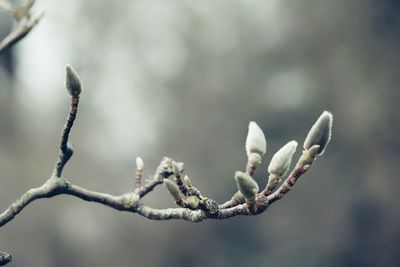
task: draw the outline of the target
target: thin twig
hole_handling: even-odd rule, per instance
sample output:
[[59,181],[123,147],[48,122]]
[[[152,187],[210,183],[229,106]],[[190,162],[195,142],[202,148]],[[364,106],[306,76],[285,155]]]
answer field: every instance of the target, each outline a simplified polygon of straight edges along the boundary
[[71,98],[71,102],[70,111],[65,125],[62,133],[60,145],[60,155],[58,160],[54,171],[54,175],[58,177],[61,177],[62,172],[65,165],[72,156],[73,154],[73,146],[68,141],[70,132],[73,126],[73,124],[76,118],[76,116],[78,109],[79,100],[79,96],[72,96]]
[[156,172],[152,178],[147,180],[145,184],[141,187],[139,188],[138,193],[139,197],[141,198],[151,191],[158,185],[163,183],[163,178],[168,178],[171,174],[172,176],[172,161],[170,158],[164,157],[158,167]]
[[131,192],[116,196],[104,193],[97,192],[86,189],[73,184],[62,178],[52,176],[46,183],[39,187],[31,189],[25,193],[7,208],[4,212],[0,214],[0,227],[5,225],[13,219],[29,204],[35,200],[40,199],[53,197],[59,195],[71,195],[86,201],[93,202],[107,206],[117,210],[130,212],[138,214],[149,219],[158,220],[163,220],[178,219],[195,222],[207,219],[224,219],[238,215],[251,215],[247,213],[244,205],[239,205],[232,208],[221,210],[218,217],[213,216],[209,216],[204,212],[200,210],[192,210],[185,208],[154,209],[147,206],[140,202],[140,198],[139,194]]
[[13,16],[17,20],[17,25],[14,30],[3,39],[0,43],[0,54],[2,53],[22,39],[30,33],[33,28],[37,25],[42,18],[46,12],[42,12],[35,16],[31,16],[31,8],[35,2],[34,0],[30,0],[25,6],[15,7],[7,1],[3,0],[0,3],[0,9],[3,10]]
[[218,216],[210,216],[206,212],[199,210],[193,210],[181,208],[167,209],[153,209],[140,203],[140,199],[161,183],[164,178],[172,174],[170,162],[170,158],[164,158],[150,182],[146,185],[137,193],[130,192],[117,196],[88,190],[73,184],[62,178],[53,176],[46,181],[42,186],[35,188],[29,190],[6,209],[0,216],[0,226],[4,225],[10,221],[18,214],[29,204],[37,199],[48,198],[58,195],[66,194],[74,196],[86,201],[94,202],[119,210],[133,212],[149,219],[158,220],[180,219],[193,222],[198,222],[207,219],[224,219],[240,215],[256,215],[262,213],[269,205],[283,197],[294,185],[299,177],[307,171],[316,157],[309,151],[305,151],[299,160],[294,169],[283,184],[279,188],[276,192],[266,198],[261,194],[257,199],[256,204],[257,208],[255,213],[250,213],[246,204],[238,204],[233,207],[223,207],[219,209]]
[[[139,161],[137,168],[136,188],[134,192],[129,192],[115,196],[110,194],[93,191],[83,188],[70,182],[61,175],[66,164],[73,154],[73,148],[69,141],[69,136],[78,112],[79,97],[82,87],[78,76],[71,66],[67,66],[66,87],[72,98],[69,114],[61,135],[60,148],[60,154],[52,176],[41,186],[30,189],[9,206],[0,216],[0,227],[11,221],[26,207],[32,202],[38,199],[49,198],[59,195],[70,195],[86,201],[97,203],[121,211],[136,213],[148,219],[155,220],[169,220],[173,219],[198,222],[210,219],[226,219],[237,216],[248,216],[257,215],[265,211],[271,204],[280,199],[291,190],[300,176],[308,170],[317,156],[321,154],[323,150],[319,145],[315,145],[311,142],[310,147],[304,150],[295,167],[283,184],[271,195],[272,189],[268,187],[254,198],[246,199],[239,191],[228,201],[220,205],[214,200],[203,196],[196,188],[192,186],[190,181],[184,184],[181,178],[181,171],[176,163],[170,158],[163,158],[154,175],[142,185],[140,180],[143,169],[143,162]],[[181,188],[176,189],[179,196],[179,190],[188,198],[184,199],[175,196],[176,202],[181,208],[154,209],[146,205],[140,200],[174,173],[176,184]],[[0,252],[0,266],[10,262],[12,257],[6,253]],[[250,162],[246,166],[246,173],[252,177],[256,168],[256,164]],[[331,114],[324,114],[330,118]]]

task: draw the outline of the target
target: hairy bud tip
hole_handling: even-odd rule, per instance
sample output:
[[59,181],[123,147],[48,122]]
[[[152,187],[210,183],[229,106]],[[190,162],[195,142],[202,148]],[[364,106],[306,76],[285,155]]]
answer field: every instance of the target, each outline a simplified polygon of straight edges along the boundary
[[251,121],[249,124],[248,129],[248,134],[246,140],[246,151],[248,158],[253,153],[259,154],[261,156],[265,154],[267,146],[267,144],[264,133],[261,129],[255,122]]
[[316,155],[322,155],[324,152],[330,140],[331,136],[333,117],[331,113],[327,111],[324,111],[315,123],[311,128],[304,142],[303,148],[307,150],[316,145],[320,146],[319,147]]
[[82,84],[80,79],[77,73],[72,67],[71,65],[66,65],[66,71],[65,82],[65,86],[69,94],[74,97],[79,96],[82,90]]
[[239,190],[246,199],[251,201],[255,200],[257,194],[259,190],[258,184],[257,183],[252,177],[245,173],[238,171],[235,174],[235,178]]

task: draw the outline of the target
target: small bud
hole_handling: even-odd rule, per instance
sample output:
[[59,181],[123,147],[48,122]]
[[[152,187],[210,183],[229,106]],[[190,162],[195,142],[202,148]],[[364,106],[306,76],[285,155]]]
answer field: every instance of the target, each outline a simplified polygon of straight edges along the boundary
[[293,140],[289,142],[274,154],[268,168],[268,172],[271,174],[275,174],[277,176],[281,177],[285,175],[289,169],[293,155],[296,150],[297,146],[297,142]]
[[0,266],[6,265],[8,263],[12,261],[12,256],[10,254],[3,252],[0,251]]
[[248,158],[253,153],[259,154],[261,157],[266,151],[266,147],[267,145],[265,137],[263,132],[261,129],[255,122],[251,121],[249,124],[248,130],[248,134],[246,140],[246,150]]
[[238,171],[235,174],[235,178],[239,190],[246,199],[250,201],[254,201],[259,190],[258,184],[257,183],[252,177],[245,173]]
[[192,187],[192,184],[188,176],[186,175],[185,174],[184,181],[185,185],[188,187]]
[[333,117],[331,113],[327,111],[324,111],[312,127],[309,132],[304,142],[303,148],[307,150],[315,145],[319,145],[319,148],[316,155],[322,155],[326,147],[330,140],[331,136],[332,125]]
[[172,170],[175,177],[180,177],[181,169],[178,163],[174,161],[172,163]]
[[176,184],[170,180],[166,179],[164,179],[164,182],[169,192],[175,200],[180,198],[180,192]]
[[82,85],[79,77],[75,70],[69,64],[68,66],[67,64],[66,69],[65,86],[67,90],[70,95],[75,97],[80,95],[82,89]]
[[142,158],[141,157],[137,157],[136,160],[136,166],[137,170],[143,170],[144,168],[144,163]]
[[187,197],[186,201],[189,206],[193,209],[197,209],[199,205],[200,199],[196,196],[190,196],[188,197]]

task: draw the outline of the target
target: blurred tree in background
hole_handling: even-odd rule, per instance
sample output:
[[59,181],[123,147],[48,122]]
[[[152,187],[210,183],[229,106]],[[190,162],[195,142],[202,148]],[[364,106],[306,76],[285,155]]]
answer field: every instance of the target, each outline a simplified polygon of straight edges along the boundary
[[[243,169],[246,161],[244,143],[248,121],[253,120],[262,126],[269,143],[265,164],[257,172],[255,176],[260,185],[265,185],[267,163],[275,151],[292,138],[302,142],[313,121],[324,109],[334,113],[335,125],[332,141],[327,152],[282,201],[260,216],[193,224],[175,221],[156,222],[65,197],[36,202],[0,231],[0,247],[18,255],[13,266],[121,266],[125,265],[164,266],[243,266],[260,264],[274,266],[396,266],[400,260],[400,212],[397,188],[400,154],[398,106],[400,75],[400,4],[394,0],[338,1],[143,1],[41,1],[35,5],[47,8],[46,17],[30,35],[6,54],[0,56],[0,207],[4,209],[28,188],[38,185],[49,175],[58,152],[58,139],[68,105],[63,86],[64,67],[67,62],[76,66],[85,85],[80,114],[72,136],[76,153],[64,174],[73,181],[94,190],[118,193],[130,190],[135,167],[134,158],[139,155],[144,158],[147,171],[153,171],[163,156],[171,156],[185,163],[193,181],[206,193],[221,203],[236,191],[233,175],[235,170]],[[158,189],[146,201],[157,208],[173,205],[165,190]],[[3,37],[11,28],[11,19],[1,13],[0,33]]]

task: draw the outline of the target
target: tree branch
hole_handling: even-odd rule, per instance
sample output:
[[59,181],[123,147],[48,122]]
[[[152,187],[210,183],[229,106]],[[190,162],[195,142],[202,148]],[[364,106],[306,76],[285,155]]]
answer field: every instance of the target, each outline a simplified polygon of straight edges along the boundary
[[[194,187],[187,176],[182,181],[181,176],[183,172],[183,163],[176,163],[170,158],[164,157],[152,177],[146,180],[144,184],[140,182],[144,171],[142,159],[137,160],[135,183],[137,187],[134,191],[115,196],[110,194],[88,190],[72,183],[62,176],[62,172],[66,164],[73,154],[73,148],[69,141],[70,133],[77,115],[80,94],[82,87],[79,77],[72,67],[66,66],[66,80],[65,85],[71,97],[71,104],[65,125],[62,132],[60,144],[60,154],[52,175],[42,186],[30,189],[9,206],[0,216],[0,227],[11,221],[26,207],[32,202],[38,199],[49,198],[59,195],[70,195],[89,202],[94,202],[121,211],[136,213],[148,219],[155,220],[169,220],[174,219],[192,222],[199,222],[209,219],[221,220],[237,216],[257,215],[265,211],[271,204],[280,199],[291,190],[300,176],[308,170],[318,155],[322,154],[330,137],[330,128],[326,129],[320,125],[313,125],[312,132],[308,137],[305,148],[295,167],[286,180],[273,194],[268,187],[258,194],[258,185],[252,178],[257,166],[261,163],[261,156],[265,153],[266,143],[264,135],[255,123],[250,123],[248,138],[246,142],[246,149],[248,149],[248,161],[246,167],[246,173],[241,173],[241,179],[237,179],[239,191],[228,201],[219,206],[216,201],[203,196],[199,190]],[[172,175],[176,183],[168,181],[169,191],[181,208],[155,209],[147,206],[142,202],[142,198],[152,191],[155,187],[161,184]],[[280,170],[280,162],[289,168],[292,153],[274,163],[274,169]],[[5,264],[11,260],[11,256],[0,251],[0,265]],[[332,126],[323,119],[323,124]]]
[[73,146],[68,141],[70,132],[72,128],[74,121],[75,121],[78,108],[79,100],[79,96],[73,96],[71,99],[71,105],[69,114],[67,118],[67,120],[62,133],[60,144],[60,155],[55,167],[54,174],[55,176],[60,177],[62,173],[64,167],[73,154]]

